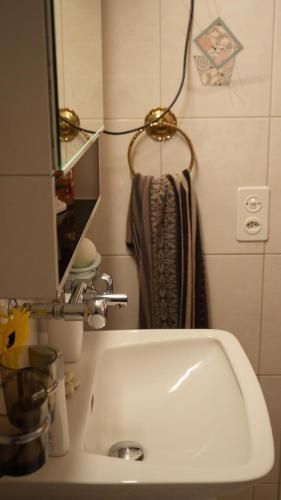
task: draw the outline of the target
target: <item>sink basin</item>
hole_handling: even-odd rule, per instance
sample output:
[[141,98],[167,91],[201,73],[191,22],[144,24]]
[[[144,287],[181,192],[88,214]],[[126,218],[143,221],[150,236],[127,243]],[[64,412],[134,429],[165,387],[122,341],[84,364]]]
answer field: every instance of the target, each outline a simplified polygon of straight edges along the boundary
[[[147,331],[116,332],[116,339],[112,334],[112,342],[99,349],[92,387],[92,403],[87,417],[84,435],[84,448],[89,453],[104,457],[111,469],[122,466],[122,482],[166,485],[172,495],[172,485],[184,487],[184,498],[189,494],[201,497],[218,494],[229,489],[254,482],[266,474],[272,467],[274,458],[272,433],[266,405],[257,379],[243,350],[234,336],[227,332],[211,330],[145,330]],[[131,462],[107,456],[110,448],[114,443],[128,440],[137,441],[144,447],[144,462]]]
[[[80,362],[67,365],[80,383],[80,387],[68,401],[68,415],[71,445],[70,452],[62,457],[50,457],[45,466],[32,474],[18,478],[8,477],[0,478],[5,500],[28,500],[42,496],[43,488],[48,488],[48,496],[54,500],[65,498],[105,500],[186,500],[215,497],[256,482],[272,468],[274,458],[272,433],[266,406],[258,381],[244,352],[237,340],[230,333],[213,330],[132,330],[85,332],[83,354]],[[133,461],[109,457],[108,452],[112,445],[123,440],[138,441],[143,447],[144,461]]]

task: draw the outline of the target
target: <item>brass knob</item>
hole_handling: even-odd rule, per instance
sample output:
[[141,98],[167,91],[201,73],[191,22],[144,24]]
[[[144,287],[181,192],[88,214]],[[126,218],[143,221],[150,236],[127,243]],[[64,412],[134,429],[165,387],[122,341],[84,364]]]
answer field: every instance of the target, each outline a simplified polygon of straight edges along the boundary
[[60,119],[59,123],[60,129],[60,140],[63,142],[70,142],[79,134],[79,130],[73,127],[72,128],[72,124],[78,127],[80,126],[80,121],[78,116],[72,109],[68,108],[60,108],[59,113]]

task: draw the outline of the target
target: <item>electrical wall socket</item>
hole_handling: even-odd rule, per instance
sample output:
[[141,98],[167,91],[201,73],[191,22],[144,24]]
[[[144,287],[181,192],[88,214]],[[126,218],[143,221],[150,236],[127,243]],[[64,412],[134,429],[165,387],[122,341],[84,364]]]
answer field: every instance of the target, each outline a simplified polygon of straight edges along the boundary
[[238,241],[264,241],[268,240],[269,201],[270,189],[268,186],[256,186],[254,187],[239,187],[237,191],[237,222],[236,237]]

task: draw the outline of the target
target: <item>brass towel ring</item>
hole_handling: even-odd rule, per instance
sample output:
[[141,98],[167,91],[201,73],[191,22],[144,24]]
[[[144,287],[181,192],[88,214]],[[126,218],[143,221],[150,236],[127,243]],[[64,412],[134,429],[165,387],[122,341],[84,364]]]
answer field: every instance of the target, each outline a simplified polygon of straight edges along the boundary
[[[128,162],[131,174],[134,176],[136,175],[133,165],[133,154],[132,156],[133,147],[138,137],[145,131],[151,136],[151,138],[157,141],[165,141],[171,139],[176,132],[180,133],[187,143],[190,150],[191,156],[190,162],[188,168],[190,173],[194,165],[196,159],[194,150],[193,145],[187,134],[177,127],[177,121],[175,115],[169,111],[164,117],[154,124],[151,124],[150,127],[144,128],[139,130],[132,138],[128,148]],[[145,124],[151,123],[162,114],[165,110],[165,108],[155,108],[149,112],[145,119]]]

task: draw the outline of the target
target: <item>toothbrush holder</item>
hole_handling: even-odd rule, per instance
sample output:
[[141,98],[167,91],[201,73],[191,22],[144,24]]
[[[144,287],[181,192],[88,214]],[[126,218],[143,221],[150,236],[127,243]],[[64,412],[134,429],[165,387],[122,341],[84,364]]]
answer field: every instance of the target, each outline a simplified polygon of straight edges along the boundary
[[0,475],[19,476],[28,474],[37,470],[45,464],[48,454],[48,432],[50,420],[48,409],[48,398],[46,388],[38,381],[34,380],[34,370],[24,369],[13,375],[7,377],[5,381],[0,384],[0,398],[1,402],[0,425]]

